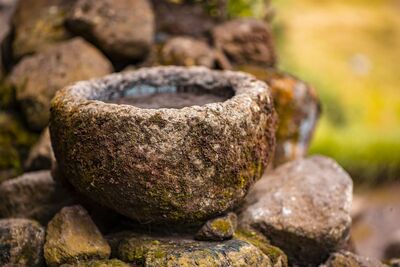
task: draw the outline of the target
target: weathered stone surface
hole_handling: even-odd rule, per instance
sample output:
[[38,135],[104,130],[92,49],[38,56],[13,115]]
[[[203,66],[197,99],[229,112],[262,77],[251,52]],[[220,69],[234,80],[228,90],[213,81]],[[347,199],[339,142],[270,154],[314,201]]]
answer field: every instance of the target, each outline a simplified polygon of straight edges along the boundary
[[41,226],[35,221],[24,219],[2,219],[0,222],[0,266],[6,266],[31,267],[42,266],[43,258],[42,251],[44,242],[45,232],[42,226]]
[[24,58],[13,70],[9,78],[11,83],[16,89],[17,99],[30,128],[37,130],[41,130],[47,125],[49,117],[50,103],[51,100],[57,90],[71,83],[82,80],[104,75],[111,72],[112,68],[108,60],[93,47],[80,38],[76,38],[54,46],[41,53]]
[[120,59],[141,59],[148,53],[154,37],[154,15],[150,3],[146,0],[121,0],[117,1],[107,0],[78,0],[68,18],[68,27],[74,32],[83,36],[94,43],[113,58]]
[[12,217],[15,218],[28,218],[37,220],[42,223],[46,223],[64,206],[72,204],[74,200],[73,196],[61,186],[55,184],[50,174],[50,171],[39,171],[25,174],[19,177],[3,182],[0,186],[0,218]]
[[63,0],[31,0],[29,1],[19,1],[14,15],[12,21],[14,33],[14,37],[12,45],[13,54],[15,59],[19,59],[25,55],[43,51],[45,50],[55,43],[68,39],[71,36],[64,27],[64,25],[66,14],[73,4],[74,0],[65,1]]
[[214,19],[206,13],[202,6],[197,3],[193,4],[186,1],[183,3],[177,3],[172,1],[158,0],[152,0],[154,10],[156,17],[156,31],[159,33],[157,38],[162,39],[163,36],[174,35],[184,35],[196,37],[204,37],[212,28],[215,24]]
[[51,144],[49,129],[45,128],[41,134],[39,139],[37,143],[32,147],[30,151],[27,159],[24,164],[24,169],[27,171],[46,170],[50,170],[52,166],[52,162],[55,160]]
[[330,256],[328,260],[322,267],[386,267],[388,266],[375,259],[367,258],[369,257],[363,257],[352,253],[350,252],[343,251],[335,253],[334,253]]
[[288,260],[286,254],[279,248],[271,245],[264,235],[259,232],[252,230],[254,229],[249,229],[239,228],[234,234],[234,239],[242,240],[250,243],[260,249],[263,253],[269,257],[272,263],[272,266],[277,267],[288,267]]
[[80,262],[75,264],[64,264],[59,267],[130,267],[132,266],[128,264],[121,261],[117,259],[112,259],[110,260],[96,260],[84,262]]
[[[213,71],[199,67],[184,68],[180,67],[159,67],[111,75],[101,79],[78,83],[59,92],[52,102],[52,113],[50,127],[54,151],[59,167],[72,184],[81,192],[96,201],[142,223],[162,224],[167,223],[201,223],[234,207],[243,199],[249,188],[261,176],[274,148],[275,120],[272,99],[265,84],[243,73]],[[197,106],[197,102],[190,102],[189,106],[180,109],[168,108],[143,109],[133,106],[101,102],[119,101],[122,97],[154,93],[153,96],[177,97],[181,94],[207,95],[227,99],[226,101]]]
[[207,221],[202,227],[196,234],[195,239],[199,240],[212,241],[220,241],[224,240],[231,239],[235,231],[237,224],[237,216],[233,213],[226,214],[227,215],[212,219]]
[[0,111],[0,183],[4,180],[14,177],[22,173],[22,159],[26,157],[29,151],[30,147],[34,144],[37,139],[36,135],[31,133],[26,129],[17,115],[13,113]]
[[254,246],[247,242],[239,240],[231,240],[223,242],[203,242],[184,239],[174,239],[158,238],[142,236],[130,236],[121,242],[119,249],[119,256],[122,260],[143,266],[202,266],[258,266],[268,267],[273,266],[269,258]]
[[264,66],[274,66],[276,59],[271,30],[265,22],[252,19],[238,19],[226,22],[215,27],[212,32],[215,48],[225,54],[232,65],[253,64]]
[[278,114],[279,118],[277,133],[277,143],[274,160],[274,165],[277,166],[283,163],[306,156],[311,139],[321,111],[319,99],[313,87],[289,74],[270,68],[262,68],[248,65],[238,67],[238,70],[244,71],[250,73],[259,79],[265,82],[270,86],[274,99],[275,108]]
[[335,162],[327,157],[316,156],[305,159],[298,160],[284,164],[268,175],[262,178],[252,189],[249,193],[242,212],[239,217],[239,224],[248,227],[252,227],[261,232],[275,245],[282,249],[287,255],[292,263],[300,264],[319,264],[327,258],[330,252],[340,247],[347,240],[351,223],[350,208],[352,197],[352,181],[348,174]]
[[175,37],[168,40],[164,46],[162,50],[162,60],[164,64],[168,65],[191,66],[196,66],[194,65],[209,67],[207,68],[212,68],[214,63],[214,53],[213,51],[206,42],[194,39],[190,37]]
[[49,223],[47,229],[46,242],[44,248],[44,256],[49,267],[56,266],[66,263],[73,264],[83,261],[107,259],[110,255],[110,247],[99,231],[97,227],[93,222],[85,209],[80,206],[64,207]]

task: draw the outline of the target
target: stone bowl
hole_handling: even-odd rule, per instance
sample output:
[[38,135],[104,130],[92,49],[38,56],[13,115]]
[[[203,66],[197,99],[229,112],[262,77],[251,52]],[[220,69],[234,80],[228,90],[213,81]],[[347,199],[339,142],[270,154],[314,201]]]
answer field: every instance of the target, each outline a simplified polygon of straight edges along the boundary
[[260,178],[274,151],[276,118],[270,91],[267,85],[251,76],[240,72],[214,71],[201,67],[155,67],[110,75],[103,78],[80,82],[60,90],[52,101],[50,127],[52,143],[60,172],[76,189],[91,199],[141,223],[162,224],[197,224],[234,208],[243,200],[250,186]]

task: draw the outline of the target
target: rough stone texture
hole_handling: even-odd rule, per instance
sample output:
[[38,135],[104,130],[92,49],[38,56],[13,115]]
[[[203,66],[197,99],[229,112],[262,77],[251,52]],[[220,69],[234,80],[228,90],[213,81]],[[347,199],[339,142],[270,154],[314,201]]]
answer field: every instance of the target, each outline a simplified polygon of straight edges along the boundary
[[[275,138],[275,114],[271,97],[267,85],[243,73],[211,71],[205,68],[159,67],[111,75],[101,79],[78,83],[61,90],[53,100],[50,128],[54,151],[59,167],[74,186],[87,196],[139,222],[156,224],[169,223],[201,223],[236,206],[245,196],[250,186],[261,177],[273,151]],[[213,103],[202,106],[192,106],[179,109],[142,109],[132,106],[101,102],[115,100],[126,94],[152,93],[156,90],[173,94],[177,87],[180,91],[189,90],[229,97],[225,102]]]
[[275,245],[284,250],[291,262],[297,264],[319,264],[327,258],[330,252],[340,247],[348,238],[351,223],[350,210],[352,195],[352,181],[348,174],[335,162],[328,158],[320,156],[310,157],[310,158],[293,161],[282,165],[273,172],[261,179],[252,189],[249,193],[239,219],[239,224],[248,227],[252,227],[261,232]]
[[119,258],[127,262],[132,262],[141,266],[153,267],[160,266],[228,266],[236,267],[237,266],[248,266],[273,267],[270,259],[257,248],[249,243],[239,240],[231,240],[223,242],[204,242],[181,239],[167,239],[142,236],[131,236],[122,241],[119,247]]
[[19,177],[3,182],[0,186],[0,217],[28,218],[37,220],[42,223],[46,223],[64,206],[69,205],[74,202],[73,196],[61,186],[55,184],[50,174],[50,171],[39,171],[25,174]]
[[288,267],[288,260],[286,254],[279,248],[271,245],[264,235],[259,232],[252,230],[254,229],[249,229],[239,228],[234,234],[234,239],[242,240],[250,243],[260,249],[263,253],[269,257],[272,263],[272,266],[277,267]]
[[22,159],[26,157],[30,148],[35,142],[37,138],[34,134],[28,132],[17,115],[13,113],[0,111],[0,183],[5,180],[16,176],[22,173]]
[[208,220],[196,234],[195,239],[199,240],[212,241],[220,241],[224,240],[231,239],[235,231],[237,224],[237,216],[233,213],[226,214],[228,215]]
[[333,253],[329,258],[327,262],[323,265],[320,267],[386,267],[388,266],[384,264],[377,260],[366,257],[364,257],[351,253],[352,252],[340,251],[342,252]]
[[44,256],[49,267],[58,266],[65,263],[74,264],[83,261],[108,259],[110,255],[110,247],[98,229],[89,216],[86,210],[80,206],[64,207],[48,224],[47,229],[46,242],[44,248]]
[[65,1],[63,0],[32,0],[28,1],[19,1],[14,15],[12,19],[14,34],[14,38],[12,44],[13,57],[18,60],[25,55],[43,51],[45,50],[55,43],[68,39],[71,36],[64,27],[64,25],[66,14],[73,4],[74,0]]
[[42,266],[43,258],[42,251],[44,242],[45,232],[43,228],[35,221],[24,219],[2,219],[0,222],[0,266],[33,267]]
[[158,0],[152,0],[154,10],[156,17],[156,30],[159,34],[157,39],[162,39],[166,35],[184,35],[196,37],[204,37],[212,28],[215,24],[214,19],[206,13],[202,6],[197,3],[193,4],[186,1],[183,3],[173,3],[172,1]]
[[275,108],[278,114],[279,118],[277,133],[277,143],[274,160],[274,165],[277,166],[283,163],[306,156],[308,149],[310,143],[321,111],[319,99],[313,87],[289,74],[270,68],[263,68],[251,66],[241,66],[237,69],[250,73],[259,79],[265,82],[270,86],[274,99]]
[[55,159],[51,145],[49,129],[45,128],[42,133],[37,143],[32,147],[30,151],[27,159],[24,164],[24,169],[27,171],[46,170],[50,170],[52,166],[52,163]]
[[71,83],[82,80],[104,75],[110,73],[112,69],[109,61],[93,47],[80,38],[76,38],[69,41],[56,45],[42,53],[24,58],[13,70],[9,78],[11,83],[16,89],[17,99],[30,128],[36,130],[40,130],[46,127],[49,118],[50,102],[57,90]]
[[276,59],[272,37],[272,33],[270,27],[265,22],[253,19],[238,19],[226,22],[215,27],[212,32],[215,48],[225,54],[232,65],[251,64],[266,66],[274,66]]
[[84,262],[80,262],[75,264],[64,264],[59,267],[130,267],[132,266],[128,264],[121,261],[117,259],[112,259],[110,260],[97,260]]
[[198,40],[188,37],[175,37],[168,40],[164,46],[162,50],[162,60],[164,64],[169,65],[192,66],[198,65],[199,66],[204,66],[212,69],[214,62],[214,56],[213,51],[206,42]]
[[146,56],[153,42],[154,34],[154,15],[150,3],[146,0],[121,0],[117,1],[109,0],[78,0],[68,17],[68,27],[74,32],[83,36],[94,43],[113,58],[120,59],[140,59]]

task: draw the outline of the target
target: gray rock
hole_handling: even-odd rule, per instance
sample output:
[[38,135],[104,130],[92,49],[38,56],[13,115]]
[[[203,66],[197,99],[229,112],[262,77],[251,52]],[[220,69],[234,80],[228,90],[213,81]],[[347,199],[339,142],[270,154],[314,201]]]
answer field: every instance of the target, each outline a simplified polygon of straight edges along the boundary
[[45,128],[42,133],[37,143],[32,147],[30,151],[27,159],[24,164],[24,168],[26,171],[49,170],[52,168],[52,163],[55,159],[51,145],[49,129]]
[[227,215],[212,219],[208,220],[196,234],[195,239],[199,240],[212,241],[220,241],[224,240],[231,239],[235,231],[237,224],[237,216],[233,213],[226,214]]
[[[60,169],[76,189],[96,201],[142,223],[161,224],[165,223],[196,224],[203,223],[209,218],[225,212],[240,203],[253,183],[260,178],[272,155],[275,139],[275,115],[271,96],[266,85],[243,73],[211,71],[205,68],[159,67],[111,75],[101,79],[78,83],[59,92],[53,100],[50,130],[55,155]],[[180,99],[186,95],[187,107],[177,109],[154,105],[153,99],[171,107],[166,100]],[[119,102],[123,98],[130,99],[129,103],[154,107],[150,109],[104,102]],[[204,100],[205,95],[216,102],[199,106],[197,100]]]
[[19,177],[3,182],[0,186],[0,218],[12,217],[17,218],[28,218],[37,220],[44,224],[48,222],[61,208],[74,202],[73,196],[61,186],[57,185],[53,180],[50,174],[50,171],[39,171],[25,174]]
[[124,261],[149,267],[162,266],[228,266],[237,267],[242,266],[273,267],[271,260],[257,248],[246,241],[236,240],[231,240],[223,242],[204,242],[185,239],[176,239],[160,238],[141,236],[130,236],[121,242],[119,249],[119,257]]
[[111,251],[110,247],[98,229],[89,216],[86,210],[80,206],[64,207],[49,223],[47,227],[47,231],[46,240],[44,248],[44,256],[49,267],[56,266],[66,263],[71,264],[75,264],[81,261],[108,259]]
[[93,47],[80,38],[76,38],[54,46],[41,53],[32,56],[26,57],[15,67],[10,75],[9,79],[11,83],[16,89],[17,99],[30,128],[37,130],[45,128],[48,122],[50,110],[50,102],[56,91],[69,84],[77,81],[105,75],[111,72],[112,68],[108,60]]
[[0,219],[0,266],[6,266],[31,267],[42,266],[43,258],[42,253],[45,235],[44,228],[34,221],[25,219]]
[[153,42],[154,34],[154,15],[150,3],[146,0],[134,0],[136,1],[124,0],[115,1],[109,0],[78,0],[68,17],[68,27],[74,32],[83,36],[94,43],[114,59],[142,59],[147,55]]
[[206,66],[204,67],[212,68],[214,64],[214,53],[213,51],[206,42],[189,37],[174,37],[167,41],[162,49],[161,54],[163,64],[169,65],[190,66]]
[[266,22],[253,19],[237,19],[235,20],[229,21],[216,26],[212,32],[213,39],[216,49],[226,55],[232,65],[253,64],[263,66],[274,66],[276,59],[272,37],[272,32],[269,26]]
[[12,49],[14,57],[17,60],[26,55],[44,51],[55,43],[69,39],[71,36],[64,27],[65,19],[67,13],[75,0],[63,1],[65,0],[32,0],[28,1],[19,1],[14,15],[12,19],[14,38],[12,44]]
[[375,259],[367,258],[369,257],[364,257],[345,251],[340,251],[342,252],[333,253],[329,258],[327,262],[323,265],[320,267],[386,267],[388,266]]
[[239,224],[248,227],[252,227],[261,232],[275,245],[282,249],[287,255],[291,264],[318,264],[325,260],[331,252],[341,247],[347,240],[349,236],[349,229],[351,224],[350,209],[352,197],[352,181],[348,174],[335,162],[327,157],[316,156],[291,162],[280,166],[273,172],[262,178],[252,189],[248,195],[242,212],[239,217]]

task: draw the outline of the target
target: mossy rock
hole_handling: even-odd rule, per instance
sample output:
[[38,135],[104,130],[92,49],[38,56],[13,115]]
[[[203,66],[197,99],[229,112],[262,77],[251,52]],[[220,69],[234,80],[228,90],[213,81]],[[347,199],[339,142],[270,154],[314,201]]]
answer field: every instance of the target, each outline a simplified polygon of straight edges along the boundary
[[0,182],[3,180],[14,177],[22,173],[22,161],[26,158],[30,148],[35,142],[37,139],[37,134],[30,132],[26,129],[17,115],[13,113],[0,111]]
[[117,259],[111,259],[109,260],[95,260],[91,261],[81,262],[74,264],[64,264],[59,267],[128,267],[132,266],[128,264],[121,261]]
[[232,238],[236,228],[237,222],[237,217],[235,213],[230,213],[226,215],[212,219],[211,219],[205,223],[197,233],[195,239],[199,240],[210,241],[219,241],[226,240]]

